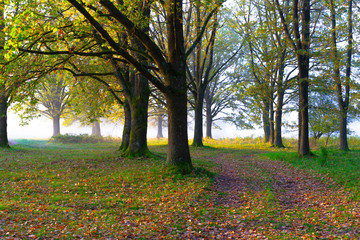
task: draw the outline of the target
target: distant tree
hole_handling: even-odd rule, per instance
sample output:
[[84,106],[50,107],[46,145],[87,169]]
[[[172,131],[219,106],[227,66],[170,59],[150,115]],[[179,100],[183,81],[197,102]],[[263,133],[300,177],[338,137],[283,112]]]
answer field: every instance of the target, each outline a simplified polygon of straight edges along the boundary
[[167,123],[166,104],[165,98],[162,93],[156,90],[157,89],[152,89],[152,92],[150,97],[149,106],[149,115],[150,123],[155,126],[157,127],[157,136],[156,136],[158,139],[163,138],[163,127],[168,124]]
[[67,107],[70,101],[70,93],[69,93],[65,78],[69,77],[71,76],[63,74],[57,73],[53,73],[44,77],[43,81],[39,82],[39,89],[35,93],[36,102],[38,103],[38,111],[43,115],[53,120],[53,136],[60,134],[60,120],[61,116],[65,113]]
[[100,138],[101,134],[101,130],[100,123],[99,121],[94,121],[92,124],[92,133],[91,135],[95,136],[99,136]]
[[230,109],[230,107],[236,105],[234,97],[234,91],[231,80],[230,82],[228,78],[221,78],[217,77],[208,84],[204,97],[205,101],[205,107],[206,129],[206,138],[213,138],[212,133],[212,129],[216,122],[221,120],[228,121],[234,123],[234,116],[231,116],[225,112],[226,109]]
[[[188,60],[187,71],[187,77],[189,84],[189,89],[192,96],[189,101],[194,111],[194,133],[193,146],[203,146],[202,137],[203,139],[203,117],[204,107],[203,107],[206,90],[213,81],[222,77],[227,69],[231,68],[237,57],[239,52],[243,45],[238,43],[238,36],[225,23],[230,17],[229,9],[224,8],[214,16],[211,26],[205,33],[202,41],[197,46],[194,52],[190,56]],[[196,6],[194,12],[196,23],[200,23],[200,20],[204,14],[203,11],[207,9]],[[195,29],[201,30],[200,25],[196,25]]]
[[311,134],[316,141],[322,136],[326,135],[326,143],[330,136],[334,133],[338,131],[338,113],[336,105],[336,100],[332,96],[331,91],[322,89],[317,89],[317,91],[313,91],[310,95],[311,104],[309,108],[309,120],[310,130]]
[[112,94],[116,94],[113,89],[109,90],[107,85],[101,82],[92,80],[90,77],[77,77],[72,83],[70,87],[71,94],[76,97],[71,98],[69,109],[66,121],[63,123],[69,125],[78,120],[83,126],[92,126],[92,135],[101,136],[101,130],[100,125],[101,119],[107,119],[113,122],[118,122],[123,116],[123,111],[121,110],[123,102],[121,99],[117,100]]

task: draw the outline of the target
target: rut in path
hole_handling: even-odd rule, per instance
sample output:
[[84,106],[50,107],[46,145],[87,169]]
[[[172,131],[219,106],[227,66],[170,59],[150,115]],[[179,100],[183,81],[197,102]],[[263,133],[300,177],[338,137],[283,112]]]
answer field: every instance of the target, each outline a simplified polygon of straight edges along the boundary
[[[248,203],[245,196],[249,194],[256,194],[261,197],[267,192],[271,192],[273,199],[272,204],[277,205],[279,212],[275,220],[267,220],[266,224],[258,221],[249,221],[244,224],[240,224],[238,229],[234,231],[235,237],[240,239],[244,239],[248,238],[250,233],[255,239],[268,238],[261,232],[266,232],[267,225],[278,224],[275,228],[269,227],[268,232],[278,231],[278,232],[295,234],[297,236],[305,236],[309,233],[313,234],[313,238],[345,238],[356,239],[360,238],[360,227],[353,226],[360,226],[360,218],[359,203],[350,199],[349,193],[337,186],[333,180],[324,176],[312,174],[304,170],[298,169],[283,162],[270,160],[266,159],[262,159],[254,155],[244,155],[238,159],[234,158],[233,154],[220,154],[212,159],[220,168],[218,174],[215,179],[214,188],[219,194],[214,200],[215,204],[229,208],[239,209],[247,207]],[[289,221],[284,221],[288,216],[292,216]],[[322,224],[317,224],[321,221]],[[240,218],[243,216],[236,216]]]

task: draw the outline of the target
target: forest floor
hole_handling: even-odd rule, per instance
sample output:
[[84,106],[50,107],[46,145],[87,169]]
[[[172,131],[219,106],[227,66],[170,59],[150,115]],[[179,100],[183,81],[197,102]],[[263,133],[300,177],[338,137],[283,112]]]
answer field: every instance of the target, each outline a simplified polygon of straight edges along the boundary
[[[327,160],[307,159],[304,163],[311,166],[310,162],[319,162],[322,170],[297,167],[287,161],[293,156],[292,149],[278,150],[264,145],[252,144],[243,146],[219,143],[202,148],[191,148],[191,153],[195,168],[194,172],[188,176],[170,175],[163,172],[166,147],[162,142],[150,145],[150,149],[158,156],[154,159],[125,159],[119,156],[115,144],[89,144],[61,145],[41,143],[37,144],[24,144],[20,142],[11,149],[0,150],[0,239],[205,239],[360,239],[360,207],[358,190],[340,181],[345,179],[330,171],[339,161],[331,160],[333,154],[335,159],[337,152],[330,152]],[[353,151],[349,156],[352,172],[347,172],[358,184],[360,164],[359,151]],[[273,153],[281,155],[275,157],[282,160],[274,160]],[[321,172],[328,167],[328,172]]]

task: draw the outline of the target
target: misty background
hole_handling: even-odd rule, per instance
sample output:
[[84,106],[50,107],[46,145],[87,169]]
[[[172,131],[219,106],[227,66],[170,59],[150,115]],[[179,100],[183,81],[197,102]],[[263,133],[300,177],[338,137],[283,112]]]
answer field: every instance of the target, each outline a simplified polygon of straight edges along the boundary
[[[47,139],[51,138],[53,131],[52,120],[45,117],[40,117],[30,121],[27,125],[21,126],[21,119],[13,111],[9,111],[8,118],[8,135],[10,140],[19,139]],[[213,128],[213,138],[217,139],[224,138],[249,137],[249,136],[258,137],[263,135],[263,129],[245,130],[239,130],[233,125],[220,121],[216,123],[221,127],[221,129]],[[123,124],[119,123],[101,122],[101,132],[102,136],[120,137],[122,136]],[[80,122],[76,122],[70,126],[61,126],[60,130],[62,134],[91,134],[91,126],[81,126]],[[360,122],[358,121],[349,124],[349,128],[352,133],[351,136],[360,136]],[[156,138],[157,128],[150,125],[148,127],[148,138]],[[284,129],[284,137],[297,137],[297,130],[288,129]],[[188,116],[189,126],[188,130],[189,138],[193,137],[193,120]],[[295,121],[296,121],[297,113],[295,112],[288,117]],[[167,128],[163,127],[163,133],[164,137],[167,137]]]

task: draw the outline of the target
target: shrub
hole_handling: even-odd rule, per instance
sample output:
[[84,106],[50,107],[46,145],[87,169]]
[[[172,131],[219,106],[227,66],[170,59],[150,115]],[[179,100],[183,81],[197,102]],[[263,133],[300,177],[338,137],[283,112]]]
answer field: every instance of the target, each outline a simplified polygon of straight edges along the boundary
[[78,135],[68,134],[60,135],[61,134],[51,137],[50,142],[61,143],[65,144],[72,143],[96,143],[103,142],[103,138],[98,136],[91,136],[87,134],[82,134]]

